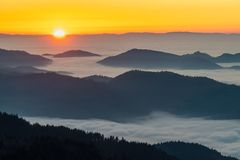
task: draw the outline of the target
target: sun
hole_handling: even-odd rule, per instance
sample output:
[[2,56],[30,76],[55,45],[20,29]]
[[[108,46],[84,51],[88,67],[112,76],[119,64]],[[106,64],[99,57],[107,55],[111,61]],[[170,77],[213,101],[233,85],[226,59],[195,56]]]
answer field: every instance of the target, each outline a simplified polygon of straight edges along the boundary
[[62,29],[55,29],[53,32],[53,36],[57,38],[64,38],[66,35],[65,31]]

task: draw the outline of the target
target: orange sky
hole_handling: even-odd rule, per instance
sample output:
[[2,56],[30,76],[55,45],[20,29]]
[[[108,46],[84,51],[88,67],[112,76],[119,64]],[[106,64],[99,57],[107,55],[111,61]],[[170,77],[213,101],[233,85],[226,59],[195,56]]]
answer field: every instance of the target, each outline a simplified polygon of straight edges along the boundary
[[231,33],[236,32],[240,32],[240,21],[239,17],[240,13],[240,0],[104,0],[37,0],[0,0],[0,33],[34,34],[51,34],[55,28],[62,28],[69,34],[84,34],[107,33],[143,32],[171,32],[180,31],[203,32],[226,32]]

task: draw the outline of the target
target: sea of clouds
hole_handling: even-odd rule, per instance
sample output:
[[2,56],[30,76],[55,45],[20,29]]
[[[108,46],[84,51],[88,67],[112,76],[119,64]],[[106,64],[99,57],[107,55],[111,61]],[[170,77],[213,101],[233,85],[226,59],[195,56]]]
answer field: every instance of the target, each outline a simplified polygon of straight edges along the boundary
[[240,158],[240,125],[239,120],[212,120],[200,118],[189,118],[179,117],[171,115],[164,113],[155,113],[150,116],[130,121],[131,122],[122,123],[104,120],[94,119],[79,120],[73,119],[46,118],[32,117],[26,117],[24,118],[32,123],[39,123],[43,125],[49,124],[58,126],[62,125],[67,127],[81,129],[87,131],[100,132],[106,136],[115,135],[113,136],[123,137],[128,140],[146,142],[154,144],[169,141],[176,141],[178,140],[188,142],[193,142],[200,143],[211,148],[216,149],[226,155],[234,156]]

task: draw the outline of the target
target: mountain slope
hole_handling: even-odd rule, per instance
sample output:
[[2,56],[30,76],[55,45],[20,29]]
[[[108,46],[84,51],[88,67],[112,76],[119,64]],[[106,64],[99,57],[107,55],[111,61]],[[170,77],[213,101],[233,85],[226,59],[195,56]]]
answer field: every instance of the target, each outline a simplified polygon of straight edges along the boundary
[[145,68],[163,68],[184,69],[220,69],[221,67],[213,62],[201,57],[197,56],[187,56],[185,55],[181,56],[159,51],[146,50],[142,49],[133,49],[116,56],[108,57],[98,62],[99,63],[105,65],[117,67],[124,67]]
[[124,139],[120,140],[115,137],[106,138],[102,135],[98,133],[87,133],[83,131],[74,129],[69,129],[64,127],[42,126],[38,124],[31,125],[26,121],[15,116],[0,113],[0,160],[30,160],[34,159],[43,160],[51,160],[55,159],[60,160],[74,160],[78,159],[85,160],[134,160],[132,159],[144,160],[148,159],[155,160],[175,160],[175,158],[158,149],[153,146],[144,143],[128,142]]
[[208,53],[203,53],[198,51],[196,52],[192,53],[194,54],[188,54],[183,56],[195,57],[202,58],[215,63],[233,63],[240,62],[240,53],[233,54],[225,53],[219,56],[213,57],[207,54]]
[[240,53],[233,54],[225,53],[215,58],[214,61],[218,63],[231,63],[240,62]]
[[190,57],[201,58],[209,61],[213,61],[214,57],[210,56],[209,54],[198,51],[195,52],[191,54],[188,54],[182,55],[188,57],[189,56]]
[[68,51],[54,55],[55,58],[59,58],[74,57],[88,57],[99,56],[101,55],[85,51],[79,50],[72,50]]
[[12,113],[17,113],[21,115],[34,116],[42,116],[70,118],[100,118],[114,120],[122,120],[130,118],[135,118],[141,116],[145,116],[156,111],[163,111],[178,115],[183,115],[197,117],[204,117],[226,119],[240,119],[240,102],[237,100],[240,95],[240,87],[221,83],[207,78],[199,77],[188,77],[169,72],[152,72],[130,71],[104,82],[91,79],[82,79],[59,75],[54,73],[21,75],[6,75],[0,74],[0,110]]
[[162,150],[169,154],[174,156],[179,160],[216,160],[214,159],[221,160],[237,160],[236,158],[228,157],[224,156],[220,153],[215,150],[211,149],[208,148],[202,145],[193,143],[177,142],[168,142],[164,143],[156,145],[157,148]]
[[50,64],[53,61],[51,60],[38,55],[32,55],[24,51],[12,50],[10,50],[0,49],[0,64],[3,66],[11,67],[28,66],[41,66]]

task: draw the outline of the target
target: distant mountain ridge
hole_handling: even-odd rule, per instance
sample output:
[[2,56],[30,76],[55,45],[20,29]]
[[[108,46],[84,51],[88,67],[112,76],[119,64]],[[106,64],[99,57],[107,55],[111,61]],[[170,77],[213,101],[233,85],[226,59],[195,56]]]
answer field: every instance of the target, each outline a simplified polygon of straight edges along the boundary
[[213,59],[215,58],[210,55],[209,54],[198,51],[195,52],[191,54],[186,54],[182,56],[191,57],[201,58],[209,61],[215,61]]
[[163,69],[225,69],[216,63],[225,63],[240,62],[240,54],[224,54],[220,56],[216,57],[213,57],[206,53],[203,53],[199,51],[195,52],[192,54],[177,55],[170,53],[160,51],[156,51],[144,49],[131,49],[126,52],[119,54],[115,56],[111,56],[97,62],[103,65],[111,66],[116,67],[124,67],[143,68],[156,69],[154,68]]
[[240,87],[233,85],[228,85],[203,77],[188,77],[169,72],[152,72],[130,71],[111,79],[104,78],[99,81],[98,77],[80,79],[67,76],[59,75],[54,73],[19,75],[6,75],[0,74],[0,110],[12,113],[16,113],[27,116],[42,116],[68,118],[97,118],[121,121],[128,119],[146,116],[156,111],[162,111],[177,115],[183,115],[193,117],[204,117],[220,119],[240,119],[240,102],[237,100],[240,95]]
[[219,55],[219,53],[236,53],[240,51],[239,40],[240,42],[240,34],[234,33],[235,34],[217,33],[205,33],[183,32],[155,33],[136,33],[132,33],[116,34],[109,34],[75,35],[69,35],[67,38],[71,43],[60,45],[57,48],[50,45],[52,35],[0,35],[0,47],[3,48],[16,48],[25,49],[31,53],[42,54],[44,47],[44,52],[54,54],[60,53],[66,50],[69,50],[83,48],[90,51],[106,55],[113,55],[117,53],[122,53],[132,48],[143,48],[155,50],[159,50],[168,51],[171,53],[176,53],[180,55],[188,53],[192,53],[198,50],[215,55]]
[[59,58],[74,57],[88,57],[101,56],[98,54],[92,53],[87,51],[79,50],[72,50],[68,51],[54,55],[55,58]]
[[41,55],[43,56],[47,56],[48,57],[55,56],[53,54],[45,53],[43,54]]
[[62,71],[50,71],[42,69],[39,69],[35,67],[29,66],[23,66],[13,67],[9,67],[1,66],[0,69],[0,74],[5,75],[12,75],[12,76],[16,75],[33,74],[54,73],[64,75],[68,75],[73,73]]
[[91,80],[97,82],[102,82],[106,83],[111,81],[113,79],[110,77],[98,75],[93,75],[91,76],[90,76],[82,78],[82,79],[87,80]]
[[222,63],[229,63],[240,62],[240,53],[233,54],[225,53],[215,58],[215,62]]
[[187,56],[190,56],[202,58],[216,63],[233,63],[240,62],[240,53],[231,54],[229,53],[223,53],[222,55],[214,57],[209,55],[210,54],[199,52],[201,51],[198,51],[192,54],[188,54]]
[[51,60],[38,55],[33,55],[27,52],[18,50],[10,50],[0,49],[0,64],[3,66],[13,67],[24,66],[42,66],[50,64],[53,61]]
[[20,66],[18,67],[0,67],[0,74],[14,75],[18,74],[22,75],[20,74],[33,74],[46,73],[50,71],[39,69],[34,67],[28,66]]
[[143,49],[133,49],[116,56],[108,57],[98,62],[99,63],[105,65],[113,66],[118,67],[124,67],[145,68],[163,68],[184,69],[219,69],[222,67],[215,63],[204,58],[199,57],[195,56],[189,56],[185,55],[181,56],[169,53],[158,51],[149,50]]

